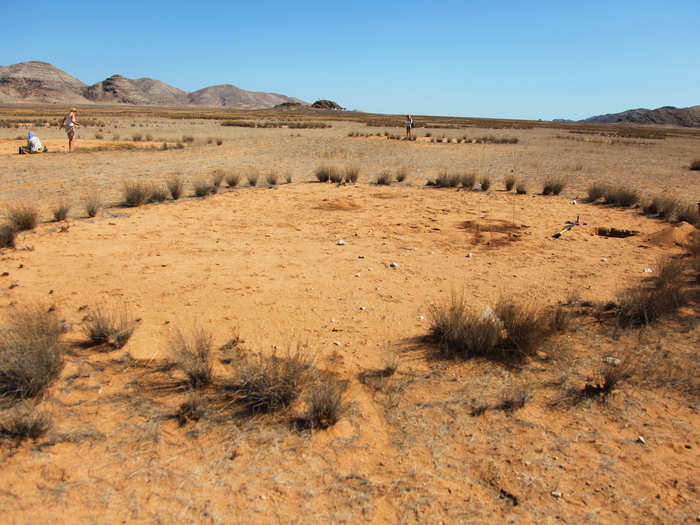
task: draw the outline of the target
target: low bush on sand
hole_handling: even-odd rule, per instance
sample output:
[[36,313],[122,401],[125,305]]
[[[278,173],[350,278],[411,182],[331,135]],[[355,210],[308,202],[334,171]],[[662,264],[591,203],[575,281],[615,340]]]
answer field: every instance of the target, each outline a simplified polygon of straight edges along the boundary
[[136,324],[127,310],[122,307],[114,306],[110,308],[103,306],[98,306],[86,316],[81,327],[86,338],[86,344],[93,346],[103,346],[110,349],[118,349],[123,347],[128,341],[132,335]]
[[63,201],[57,204],[52,210],[53,219],[55,223],[61,221],[66,220],[71,207],[70,202]]
[[527,188],[527,182],[525,181],[518,181],[516,184],[516,193],[520,195],[528,194],[527,193],[528,189]]
[[689,298],[688,293],[684,288],[684,267],[681,261],[672,259],[662,259],[659,263],[656,275],[633,287],[624,290],[619,294],[615,312],[619,323],[622,327],[644,325],[652,323],[663,317],[673,313],[679,308],[687,303]]
[[472,190],[476,183],[476,175],[472,173],[463,173],[459,175],[459,184],[463,189],[468,190]]
[[605,194],[606,190],[606,185],[596,182],[592,184],[587,188],[587,201],[592,203],[597,201],[602,198]]
[[388,170],[384,170],[378,175],[375,181],[376,185],[390,185],[392,181],[392,176],[390,171]]
[[39,216],[38,212],[34,207],[24,204],[16,204],[7,207],[7,217],[10,224],[13,225],[16,231],[25,231],[34,229],[38,223]]
[[321,166],[316,168],[314,172],[315,176],[319,182],[329,182],[332,168],[328,166]]
[[145,204],[149,199],[152,193],[153,188],[151,184],[140,181],[125,181],[123,187],[123,194],[122,205],[129,207],[136,207]]
[[455,188],[459,186],[462,182],[462,175],[456,173],[452,173],[445,171],[443,171],[429,184],[439,188]]
[[14,248],[17,231],[14,225],[8,222],[9,223],[0,224],[0,248]]
[[278,183],[279,179],[277,174],[273,172],[267,174],[266,179],[268,185],[271,186],[276,186]]
[[690,170],[694,170],[696,171],[700,170],[700,159],[696,159],[692,161],[689,166]]
[[201,179],[193,183],[193,187],[195,192],[195,196],[201,198],[206,197],[213,193],[214,193],[214,187],[211,182],[207,180]]
[[287,184],[290,184],[292,182],[293,178],[291,174],[290,173],[286,173],[288,174],[285,174],[285,180]]
[[483,357],[487,359],[504,363],[514,363],[534,354],[537,350],[557,329],[556,315],[543,310],[518,304],[506,299],[501,299],[493,310],[487,309],[480,316],[469,306],[464,298],[453,297],[447,304],[431,307],[431,337],[445,357],[462,358]]
[[213,192],[216,193],[220,187],[223,181],[226,173],[222,170],[218,169],[212,173],[211,179],[211,183],[213,188]]
[[96,216],[99,212],[102,207],[102,202],[101,198],[99,194],[95,192],[87,195],[84,200],[84,204],[86,215],[91,218]]
[[182,196],[184,189],[184,183],[182,177],[177,175],[173,175],[167,180],[166,185],[171,196],[173,200],[178,200]]
[[213,380],[211,353],[213,342],[211,334],[205,330],[200,328],[193,331],[192,335],[186,336],[179,330],[175,330],[171,335],[169,341],[169,347],[178,368],[186,375],[189,387],[193,389],[200,389],[211,384]]
[[266,356],[260,353],[245,356],[238,368],[233,379],[229,382],[227,389],[233,394],[237,405],[242,407],[244,411],[251,414],[276,412],[286,408],[298,397],[309,380],[312,366],[308,358],[298,351],[282,357],[276,355]]
[[332,183],[336,184],[340,184],[342,183],[344,179],[344,175],[339,168],[332,168],[329,174],[329,181]]
[[676,198],[664,196],[654,196],[643,208],[644,213],[650,215],[657,215],[661,218],[671,218],[678,207],[681,203]]
[[347,166],[344,171],[344,182],[349,183],[356,183],[359,177],[359,173],[360,171],[359,167],[353,166]]
[[516,179],[515,175],[507,175],[504,179],[504,183],[506,191],[512,191],[515,186],[516,182]]
[[695,226],[700,226],[700,215],[696,204],[679,204],[675,212],[675,216],[678,221],[684,221]]
[[35,440],[44,435],[52,428],[52,421],[50,415],[45,412],[38,410],[33,404],[27,403],[23,403],[5,412],[0,419],[0,437],[12,440],[18,443],[26,439],[31,439]]
[[402,182],[406,179],[408,174],[408,170],[405,168],[398,168],[396,172],[396,178],[397,182]]
[[248,183],[250,187],[256,187],[258,182],[258,178],[259,178],[257,173],[249,173],[247,177]]
[[164,186],[160,185],[153,185],[148,201],[149,203],[158,202],[162,202],[166,200],[169,194],[169,189]]
[[610,186],[605,188],[603,197],[606,204],[621,207],[630,207],[637,203],[640,198],[640,194],[634,189],[622,186]]
[[47,307],[39,305],[30,307],[13,309],[9,322],[0,331],[0,398],[23,399],[39,396],[57,379],[63,367],[63,351],[60,340],[61,324],[54,312],[49,312]]
[[482,191],[488,191],[491,186],[491,178],[488,176],[482,176],[479,181],[480,185]]
[[542,194],[547,195],[553,194],[554,195],[559,195],[566,185],[564,179],[557,177],[550,177],[545,180],[543,187]]
[[632,362],[627,359],[619,361],[606,362],[597,370],[593,378],[586,383],[583,389],[574,395],[578,400],[594,398],[600,398],[604,399],[609,395],[624,381],[632,377],[635,371]]
[[346,411],[347,407],[343,400],[344,393],[346,389],[346,383],[333,378],[328,378],[311,386],[306,397],[307,410],[301,418],[301,423],[306,427],[312,429],[325,429],[336,424],[342,418]]
[[229,173],[225,178],[226,183],[228,187],[237,187],[240,181],[240,176],[237,174],[233,173]]

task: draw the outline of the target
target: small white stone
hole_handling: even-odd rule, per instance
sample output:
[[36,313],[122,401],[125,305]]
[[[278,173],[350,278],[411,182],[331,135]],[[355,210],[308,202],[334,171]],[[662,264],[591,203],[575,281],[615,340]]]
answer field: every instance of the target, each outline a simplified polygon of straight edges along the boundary
[[562,493],[558,491],[553,491],[552,490],[551,495],[556,498],[560,498],[562,497]]
[[575,199],[571,201],[572,206],[573,205],[576,205],[577,203],[577,202]]
[[467,258],[471,258],[472,257],[472,253],[470,251],[466,256]]
[[360,306],[360,310],[363,311],[367,310],[366,309],[366,307],[364,306]]
[[422,320],[421,321],[425,319],[426,318],[422,315],[420,315],[419,317],[418,315],[418,320]]
[[338,240],[336,244],[339,245],[344,245],[345,243],[342,239],[340,240]]
[[356,275],[354,276],[359,278],[361,275],[359,272],[355,274]]
[[601,257],[601,262],[607,262],[607,258],[603,257],[602,259]]
[[363,255],[359,255],[358,257],[359,259],[363,259],[366,257]]
[[615,366],[619,366],[621,364],[621,360],[617,358],[611,356],[603,357],[603,361],[608,364]]
[[398,267],[398,264],[396,262],[392,262],[390,265],[390,267],[394,268]]
[[341,343],[338,341],[334,341],[333,345],[334,344],[336,346],[341,346]]
[[650,268],[646,268],[642,271],[645,273],[651,273],[654,271]]
[[644,445],[646,444],[646,442],[644,438],[640,435],[639,437],[638,435],[637,442],[638,442]]

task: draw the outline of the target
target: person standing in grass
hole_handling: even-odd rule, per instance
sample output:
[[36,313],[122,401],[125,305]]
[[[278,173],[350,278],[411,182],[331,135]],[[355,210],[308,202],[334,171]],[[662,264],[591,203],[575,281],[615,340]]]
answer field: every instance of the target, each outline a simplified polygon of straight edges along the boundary
[[65,116],[60,126],[64,128],[68,137],[69,141],[69,152],[73,151],[72,150],[72,146],[75,134],[75,128],[81,125],[75,120],[76,108],[71,108],[70,113]]
[[406,134],[407,136],[411,136],[411,130],[414,126],[414,123],[412,118],[410,115],[406,115]]

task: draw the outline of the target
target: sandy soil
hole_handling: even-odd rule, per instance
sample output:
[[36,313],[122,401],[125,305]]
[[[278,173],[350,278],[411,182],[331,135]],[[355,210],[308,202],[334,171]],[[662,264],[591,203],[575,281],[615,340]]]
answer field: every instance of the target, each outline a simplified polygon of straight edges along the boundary
[[[689,224],[674,225],[631,211],[584,203],[585,188],[593,180],[625,182],[649,194],[665,192],[690,200],[700,195],[700,181],[687,167],[700,142],[688,137],[614,145],[558,139],[562,130],[466,130],[469,136],[495,135],[520,138],[517,145],[432,144],[346,136],[364,126],[340,122],[325,130],[221,128],[211,121],[137,121],[138,131],[154,135],[153,146],[192,134],[196,140],[181,150],[87,151],[117,141],[95,140],[84,129],[71,156],[58,129],[37,132],[53,154],[17,156],[16,130],[0,130],[0,202],[32,202],[47,222],[19,236],[16,250],[0,250],[0,309],[9,316],[13,304],[53,304],[67,325],[66,342],[71,344],[62,375],[39,405],[53,416],[54,430],[36,442],[0,443],[0,509],[5,523],[360,523],[560,523],[683,523],[699,517],[700,425],[696,399],[649,375],[623,384],[606,402],[563,403],[566,388],[582,388],[606,357],[631,356],[641,364],[663,355],[676,371],[698,360],[697,310],[689,309],[651,329],[621,331],[598,321],[584,305],[613,299],[622,288],[638,283],[663,255],[682,254]],[[246,349],[266,353],[301,347],[319,366],[348,381],[346,417],[326,431],[293,431],[287,415],[217,421],[206,418],[181,426],[170,417],[189,394],[159,392],[144,387],[148,371],[170,356],[167,341],[173,326],[186,331],[196,325],[210,331],[218,348],[238,332]],[[445,302],[453,294],[463,294],[478,312],[503,297],[544,306],[566,304],[578,313],[569,329],[547,344],[539,358],[516,370],[479,360],[460,362],[440,360],[423,337],[429,332],[431,306]],[[176,173],[191,181],[210,176],[215,168],[229,171],[290,174],[294,182],[271,187],[227,189],[205,199],[190,198],[133,208],[109,206],[94,219],[83,218],[81,197],[98,190],[107,204],[118,204],[124,180],[164,181]],[[99,352],[78,346],[84,314],[100,305],[123,305],[139,320],[133,337],[121,351]],[[428,188],[423,183],[445,169],[472,171],[495,180],[489,193]],[[548,175],[563,175],[569,183],[562,196],[517,195],[503,191],[502,177],[513,170],[537,189]],[[360,167],[360,184],[339,186],[314,182],[313,169],[322,164]],[[473,417],[472,409],[518,389],[529,393],[527,405],[511,413],[492,409]],[[387,187],[371,184],[379,171],[408,168],[408,180]],[[68,223],[49,223],[52,205],[67,198],[74,204]],[[596,236],[597,226],[639,231],[628,239]],[[130,134],[132,120],[112,119],[104,136]],[[394,358],[399,368],[392,377],[366,379]],[[583,223],[555,240],[551,235],[578,216]],[[234,365],[216,360],[215,373],[224,378]],[[222,137],[223,145],[207,144],[207,137]],[[291,408],[294,415],[304,409],[303,398]]]

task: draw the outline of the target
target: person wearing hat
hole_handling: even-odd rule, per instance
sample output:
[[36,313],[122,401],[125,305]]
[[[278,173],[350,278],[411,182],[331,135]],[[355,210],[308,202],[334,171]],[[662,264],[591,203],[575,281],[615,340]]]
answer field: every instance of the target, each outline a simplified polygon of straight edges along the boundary
[[65,116],[60,126],[58,127],[63,127],[65,130],[69,140],[69,152],[73,151],[72,150],[72,146],[75,134],[75,127],[80,127],[80,125],[75,119],[75,114],[78,110],[74,107],[70,109],[70,113]]
[[19,146],[19,154],[40,153],[46,151],[46,148],[42,146],[40,139],[31,131],[29,131],[28,134],[26,147]]

